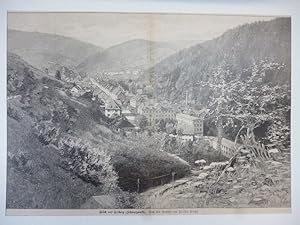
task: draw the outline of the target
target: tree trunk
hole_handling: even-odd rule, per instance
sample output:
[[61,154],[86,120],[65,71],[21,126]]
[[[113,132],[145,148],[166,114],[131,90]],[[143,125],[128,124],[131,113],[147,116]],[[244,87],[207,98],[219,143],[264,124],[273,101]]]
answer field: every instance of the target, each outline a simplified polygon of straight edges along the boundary
[[241,131],[245,128],[244,124],[239,130],[235,138],[235,143],[234,147],[235,145],[235,150],[237,150],[237,141]]
[[221,147],[222,143],[223,134],[222,119],[220,116],[217,120],[217,139],[218,137],[217,144],[217,152],[218,150],[220,154],[222,151]]

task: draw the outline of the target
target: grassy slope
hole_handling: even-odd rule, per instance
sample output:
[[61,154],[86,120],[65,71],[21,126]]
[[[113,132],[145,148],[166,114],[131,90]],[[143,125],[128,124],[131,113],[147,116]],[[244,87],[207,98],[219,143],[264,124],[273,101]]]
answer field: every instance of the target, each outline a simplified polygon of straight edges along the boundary
[[[8,117],[8,150],[9,154],[15,156],[17,160],[8,158],[7,179],[7,208],[78,208],[90,196],[100,192],[100,188],[85,182],[78,178],[73,174],[64,170],[59,164],[60,161],[57,149],[52,146],[43,146],[31,132],[31,126],[32,118],[25,115],[20,123]],[[21,157],[24,156],[24,160],[20,160]]]
[[243,169],[237,166],[235,174],[230,175],[226,174],[222,176],[219,182],[210,189],[210,194],[207,196],[208,187],[215,182],[220,172],[217,170],[205,171],[209,176],[205,179],[198,178],[198,174],[204,171],[194,171],[192,176],[174,182],[174,188],[169,184],[151,189],[142,194],[139,205],[145,208],[197,208],[201,207],[218,208],[222,207],[231,208],[268,207],[280,208],[281,207],[291,207],[291,181],[290,160],[289,155],[283,155],[278,162],[270,161],[263,162],[259,167],[251,167],[247,169]]
[[[130,177],[134,177],[137,171],[143,177],[160,175],[176,168],[182,168],[188,173],[189,167],[178,160],[143,143],[135,138],[125,138],[112,131],[107,124],[104,116],[97,110],[97,106],[90,102],[70,97],[66,94],[65,89],[69,84],[45,76],[39,71],[30,66],[20,58],[10,54],[8,62],[8,76],[24,76],[23,68],[28,67],[34,73],[34,91],[25,98],[25,103],[21,103],[19,94],[24,96],[27,92],[16,90],[8,93],[8,106],[13,109],[8,115],[8,166],[7,189],[7,208],[79,208],[89,197],[103,193],[102,186],[96,186],[82,180],[73,173],[62,168],[58,149],[53,145],[43,145],[33,133],[33,126],[38,119],[48,115],[53,107],[63,107],[68,109],[70,115],[76,123],[59,122],[60,134],[58,138],[69,135],[79,138],[112,156],[112,162],[117,172]],[[139,155],[131,149],[138,149]],[[42,97],[46,103],[42,104]]]
[[[20,98],[12,99],[7,103],[14,106],[20,116],[20,121],[8,116],[8,152],[8,156],[7,205],[8,208],[79,208],[85,201],[88,197],[101,193],[101,188],[83,181],[72,173],[65,170],[61,167],[59,152],[55,146],[46,146],[41,143],[33,133],[33,126],[36,120],[37,115],[48,111],[48,106],[43,106],[39,101],[39,97],[46,96],[52,99],[58,99],[70,107],[78,109],[79,114],[77,126],[86,129],[89,124],[85,121],[93,122],[97,122],[92,120],[88,109],[77,103],[71,100],[66,96],[61,94],[58,90],[62,87],[63,83],[47,78],[39,81],[40,75],[35,73],[37,78],[35,93],[31,100],[31,104],[26,106],[20,102]],[[65,127],[61,126],[62,135],[66,133]],[[89,116],[90,120],[83,121]],[[41,88],[46,85],[49,88]]]

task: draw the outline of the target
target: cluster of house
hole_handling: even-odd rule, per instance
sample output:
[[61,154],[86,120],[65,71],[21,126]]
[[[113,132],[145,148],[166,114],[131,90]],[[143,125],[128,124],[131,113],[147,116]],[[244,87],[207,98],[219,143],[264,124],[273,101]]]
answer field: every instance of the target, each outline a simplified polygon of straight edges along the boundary
[[176,110],[162,106],[161,104],[148,105],[144,103],[135,108],[137,110],[132,110],[126,109],[122,110],[120,105],[112,101],[110,101],[105,104],[105,115],[108,117],[112,117],[116,115],[119,116],[123,115],[127,120],[133,124],[135,124],[137,114],[138,115],[142,115],[146,117],[148,126],[151,127],[155,126],[159,120],[172,121],[177,122],[177,130],[181,132],[182,135],[192,135],[203,136],[203,121],[205,113],[205,110],[199,111],[191,111],[189,112]]
[[69,90],[70,94],[77,97],[81,96],[85,93],[91,91],[93,92],[93,95],[98,96],[100,100],[101,99],[105,100],[105,102],[108,101],[113,100],[120,103],[124,100],[125,96],[125,92],[121,86],[117,85],[113,85],[108,83],[102,82],[101,86],[98,82],[91,78],[85,78],[79,83],[81,84],[75,83],[74,83],[73,87]]
[[[93,95],[96,95],[98,98],[103,100],[104,104],[100,106],[104,112],[105,116],[109,118],[114,118],[121,117],[126,118],[128,122],[134,126],[137,126],[136,122],[136,118],[138,115],[142,115],[146,117],[148,127],[154,127],[159,120],[171,121],[177,124],[176,128],[182,135],[191,136],[203,136],[203,121],[205,114],[205,110],[193,110],[186,108],[168,106],[165,104],[156,102],[156,100],[147,96],[143,91],[143,89],[137,89],[135,94],[126,93],[120,86],[116,86],[105,82],[100,84],[94,80],[89,78],[85,83],[84,88],[79,85],[74,85],[70,90],[71,95],[78,97],[89,91],[89,88],[93,87]],[[121,104],[124,102],[123,98],[127,99],[129,104],[125,105]]]
[[[193,140],[198,137],[203,137],[203,120],[207,110],[195,110],[182,105],[170,106],[166,104],[159,103],[154,99],[148,98],[148,96],[143,93],[143,90],[136,89],[136,95],[126,93],[121,87],[108,84],[102,85],[97,84],[98,88],[93,88],[93,94],[104,101],[104,104],[100,106],[104,112],[105,116],[112,119],[111,125],[117,130],[125,131],[125,133],[130,132],[137,129],[136,118],[138,115],[142,115],[146,117],[148,126],[153,127],[158,123],[156,122],[162,119],[166,121],[175,121],[177,132],[180,136],[182,140]],[[75,84],[73,86],[70,90],[71,95],[78,97],[83,95],[91,91],[91,85],[94,87],[96,82],[90,80],[87,85],[82,86]],[[223,155],[230,158],[235,154],[235,143],[222,137],[221,144],[221,151]],[[218,137],[206,137],[212,148],[217,149],[218,147]],[[129,100],[129,104],[123,108],[120,99],[125,96]]]
[[134,78],[138,78],[142,72],[142,70],[134,69],[127,69],[125,70],[108,71],[103,71],[101,72],[101,76],[105,77],[105,76],[110,78],[116,76],[114,77],[118,77],[118,79],[128,79],[128,77]]
[[[99,90],[93,90],[105,103],[99,107],[102,107],[106,117],[113,119],[111,123],[117,130],[122,130],[126,132],[131,132],[137,129],[136,120],[137,115],[144,115],[147,119],[147,125],[151,127],[155,126],[159,120],[163,119],[176,122],[177,133],[180,134],[182,140],[194,140],[195,137],[203,137],[203,120],[207,110],[196,110],[178,107],[175,109],[168,107],[156,102],[154,99],[149,99],[145,96],[143,96],[141,90],[139,94],[130,96],[129,107],[124,108],[122,109],[120,102],[116,100],[118,95],[123,93],[121,88],[111,88],[113,87],[108,85]],[[229,158],[233,156],[235,152],[235,143],[225,138],[222,138],[221,143],[221,151],[223,155]],[[70,90],[71,95],[79,97],[91,90],[88,89],[75,84]],[[212,148],[217,149],[218,147],[218,137],[206,137]],[[108,97],[106,91],[110,93]],[[112,97],[110,96],[114,96],[114,100]]]
[[125,90],[119,85],[114,85],[108,82],[107,82],[103,84],[103,80],[101,83],[102,85],[97,86],[99,87],[99,88],[113,99],[116,101],[124,101],[125,97]]

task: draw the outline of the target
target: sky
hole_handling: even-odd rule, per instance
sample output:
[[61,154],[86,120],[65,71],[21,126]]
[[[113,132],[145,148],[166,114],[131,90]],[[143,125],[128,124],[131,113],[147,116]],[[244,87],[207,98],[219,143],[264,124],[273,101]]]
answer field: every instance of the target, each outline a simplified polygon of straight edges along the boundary
[[31,31],[61,35],[70,37],[96,45],[105,48],[133,39],[144,39],[156,41],[172,42],[185,41],[200,41],[209,40],[220,35],[227,30],[246,23],[250,23],[255,21],[268,20],[273,19],[273,17],[237,16],[222,16],[186,14],[157,14],[111,13],[42,13],[28,13],[10,12],[8,15],[8,28],[25,31]]

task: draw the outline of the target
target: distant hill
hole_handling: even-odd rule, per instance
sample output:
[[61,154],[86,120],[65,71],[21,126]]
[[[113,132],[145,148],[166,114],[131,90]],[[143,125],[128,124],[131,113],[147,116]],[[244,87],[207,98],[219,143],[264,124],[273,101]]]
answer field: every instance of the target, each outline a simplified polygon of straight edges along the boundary
[[65,66],[72,67],[78,64],[91,55],[95,54],[97,52],[101,52],[103,49],[100,47],[71,38],[58,35],[35,32],[29,32],[13,30],[8,30],[8,42],[7,47],[9,51],[18,55],[33,66],[39,69],[44,70],[45,68],[49,68],[49,70],[54,70],[61,66]]
[[135,39],[116,45],[96,54],[89,57],[76,67],[77,71],[85,72],[92,75],[104,71],[112,71],[114,72],[130,70],[142,70],[147,69],[151,67],[165,58],[178,51],[179,48],[182,48],[183,44],[174,44],[174,45],[162,42],[156,42],[140,39]]
[[280,73],[274,73],[270,74],[270,83],[275,84],[290,83],[291,65],[291,23],[289,18],[279,18],[271,21],[257,22],[240,26],[236,28],[229,30],[219,37],[209,41],[204,42],[183,50],[163,60],[159,63],[145,72],[141,79],[152,83],[156,90],[156,93],[159,98],[175,101],[185,98],[185,91],[193,92],[193,90],[199,90],[199,81],[208,79],[213,72],[223,63],[227,64],[233,74],[239,74],[242,70],[246,69],[254,63],[266,59],[270,62],[285,64],[285,70]]

